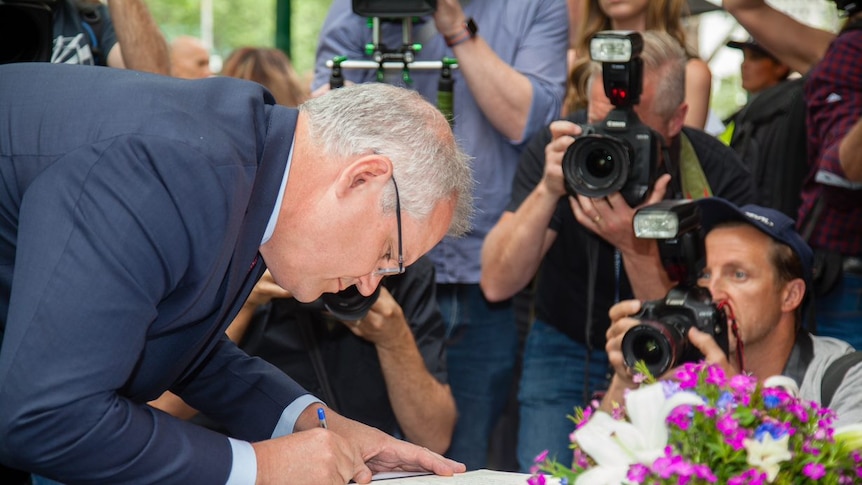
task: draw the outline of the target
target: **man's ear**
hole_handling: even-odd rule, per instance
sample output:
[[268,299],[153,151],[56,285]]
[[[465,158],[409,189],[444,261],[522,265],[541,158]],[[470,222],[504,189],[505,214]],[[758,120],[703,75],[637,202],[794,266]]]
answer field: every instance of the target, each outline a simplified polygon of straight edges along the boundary
[[678,135],[682,130],[688,110],[688,104],[684,102],[677,108],[668,123],[668,133],[671,139],[672,138]]
[[802,303],[805,293],[806,286],[804,280],[800,278],[796,278],[785,284],[785,285],[782,291],[782,306],[781,308],[783,312],[794,312]]
[[393,170],[391,160],[384,156],[376,154],[370,154],[358,158],[349,163],[338,176],[337,183],[337,197],[346,197],[356,192],[363,192],[369,190],[377,190],[388,183],[392,176]]

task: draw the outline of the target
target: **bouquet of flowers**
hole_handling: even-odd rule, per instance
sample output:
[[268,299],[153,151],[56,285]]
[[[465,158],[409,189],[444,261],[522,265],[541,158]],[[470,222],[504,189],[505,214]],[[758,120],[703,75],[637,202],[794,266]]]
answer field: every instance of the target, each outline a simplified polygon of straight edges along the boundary
[[559,478],[562,484],[723,484],[810,483],[845,484],[862,483],[862,427],[856,426],[838,432],[831,427],[835,415],[827,408],[795,398],[795,382],[780,376],[778,386],[773,388],[769,380],[761,386],[753,376],[738,375],[728,379],[720,367],[700,363],[685,365],[676,372],[675,380],[656,382],[642,366],[636,367],[643,384],[625,395],[625,407],[617,406],[611,414],[589,408],[577,411],[572,419],[577,426],[571,437],[574,458],[571,470],[542,454],[537,457],[534,473],[527,482],[531,485],[546,484],[544,472]]

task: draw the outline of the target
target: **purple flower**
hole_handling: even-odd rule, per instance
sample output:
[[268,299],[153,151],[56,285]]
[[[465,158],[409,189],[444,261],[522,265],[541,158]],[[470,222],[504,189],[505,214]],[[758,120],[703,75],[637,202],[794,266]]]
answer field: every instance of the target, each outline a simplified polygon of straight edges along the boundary
[[689,430],[693,413],[691,406],[685,405],[677,407],[671,411],[666,420],[667,422],[683,431]]
[[736,394],[743,395],[750,395],[756,389],[757,381],[753,376],[742,374],[737,374],[729,379],[729,386]]
[[726,383],[726,375],[721,367],[715,365],[707,367],[707,376],[705,382],[712,385],[719,386],[724,386]]
[[627,475],[627,479],[634,482],[639,483],[643,483],[646,478],[650,472],[649,468],[642,464],[633,464],[629,469]]
[[695,388],[697,386],[699,375],[697,370],[693,368],[693,364],[687,363],[677,371],[675,377],[681,389],[686,390]]
[[537,474],[530,477],[529,477],[527,481],[528,485],[546,485],[546,480],[545,475],[541,474]]
[[545,461],[546,461],[549,452],[548,450],[544,450],[538,455],[533,459],[534,463],[541,463]]
[[696,464],[694,467],[694,474],[696,477],[709,483],[716,483],[718,479],[707,465],[700,464]]
[[803,468],[803,474],[807,476],[813,480],[818,480],[824,476],[825,476],[825,468],[823,464],[817,463],[807,463]]
[[763,485],[766,481],[767,475],[758,471],[755,469],[750,469],[739,475],[732,477],[727,481],[728,485]]

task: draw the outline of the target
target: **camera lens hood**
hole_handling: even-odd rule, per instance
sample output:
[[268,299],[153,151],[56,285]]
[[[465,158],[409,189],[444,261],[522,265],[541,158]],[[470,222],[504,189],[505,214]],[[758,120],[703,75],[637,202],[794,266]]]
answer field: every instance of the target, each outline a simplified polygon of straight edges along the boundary
[[625,332],[622,342],[622,351],[626,366],[633,368],[639,361],[643,361],[652,375],[658,377],[662,375],[677,364],[684,351],[686,342],[685,337],[672,325],[654,321],[644,321]]

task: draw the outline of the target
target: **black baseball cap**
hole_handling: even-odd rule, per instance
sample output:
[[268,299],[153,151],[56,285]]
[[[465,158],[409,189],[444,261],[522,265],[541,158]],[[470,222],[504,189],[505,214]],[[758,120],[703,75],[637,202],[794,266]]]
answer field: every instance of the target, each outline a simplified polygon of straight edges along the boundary
[[812,277],[813,251],[797,231],[794,220],[782,212],[777,210],[752,204],[739,207],[721,197],[708,197],[696,201],[700,211],[701,222],[705,235],[716,226],[722,223],[736,221],[748,223],[775,240],[790,247],[800,260],[807,291],[812,289]]
[[778,59],[763,47],[755,41],[753,37],[749,37],[746,41],[738,41],[732,40],[726,43],[728,47],[742,50],[747,48],[769,57],[777,61],[778,63]]

